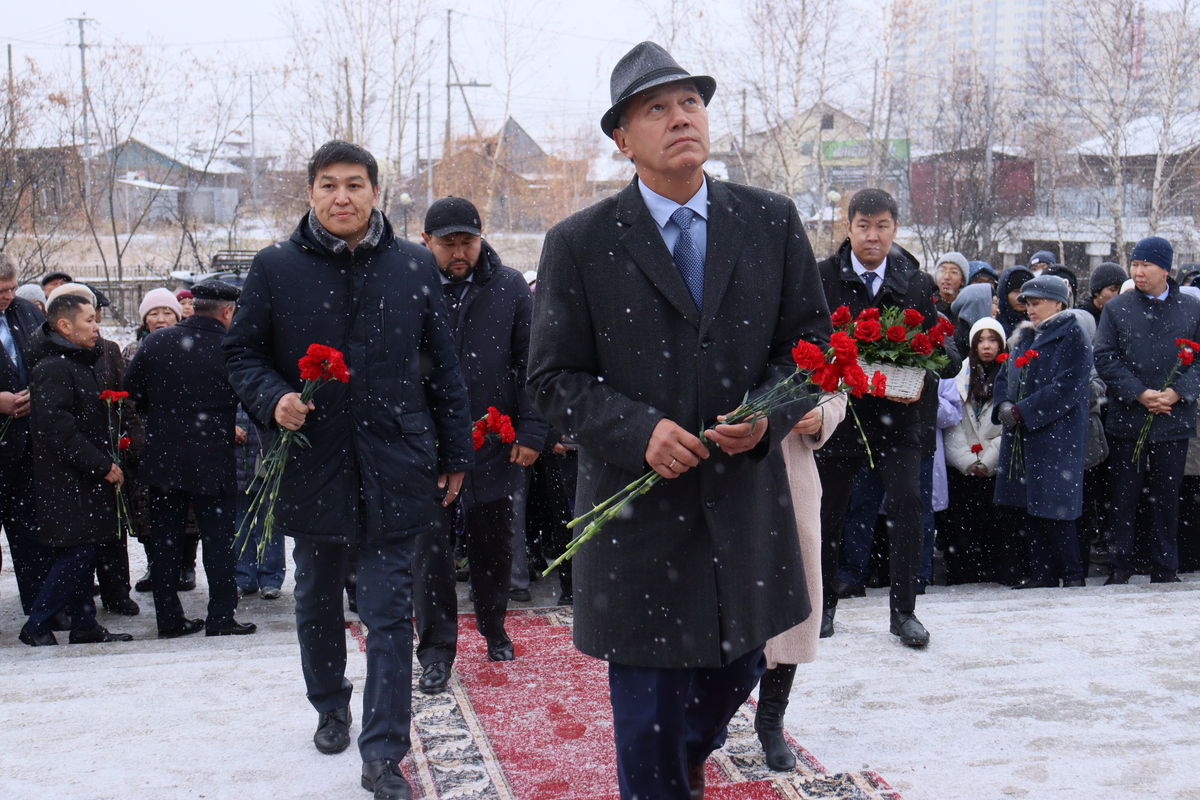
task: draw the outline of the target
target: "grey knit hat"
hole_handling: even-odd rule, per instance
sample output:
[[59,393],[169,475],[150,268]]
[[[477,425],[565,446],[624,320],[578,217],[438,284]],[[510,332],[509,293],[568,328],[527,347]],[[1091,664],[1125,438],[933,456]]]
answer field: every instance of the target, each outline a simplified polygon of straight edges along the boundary
[[1089,277],[1088,291],[1094,297],[1109,286],[1120,286],[1128,277],[1125,271],[1119,264],[1112,262],[1105,262],[1094,268]]
[[1070,292],[1068,284],[1063,278],[1044,274],[1022,284],[1021,291],[1017,301],[1024,303],[1030,298],[1043,298],[1060,302],[1065,306],[1069,305]]
[[964,281],[966,281],[970,272],[970,265],[968,259],[961,253],[954,250],[943,255],[937,262],[936,266],[939,267],[944,263],[950,263],[954,264],[960,268]]

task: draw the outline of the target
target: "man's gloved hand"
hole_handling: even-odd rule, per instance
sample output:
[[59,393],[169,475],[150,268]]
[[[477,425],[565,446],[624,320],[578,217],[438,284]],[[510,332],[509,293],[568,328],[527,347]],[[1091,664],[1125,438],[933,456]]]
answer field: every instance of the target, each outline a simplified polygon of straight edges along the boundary
[[1020,416],[1016,406],[1012,402],[1005,401],[1001,405],[997,413],[997,415],[1004,427],[1008,429],[1014,429],[1020,422]]

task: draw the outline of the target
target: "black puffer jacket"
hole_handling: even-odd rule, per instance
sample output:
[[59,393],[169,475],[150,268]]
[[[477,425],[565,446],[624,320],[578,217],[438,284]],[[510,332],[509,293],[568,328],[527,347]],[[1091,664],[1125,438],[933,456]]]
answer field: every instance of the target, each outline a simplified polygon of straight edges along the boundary
[[[17,348],[22,354],[22,364],[15,365],[0,352],[0,391],[18,393],[28,388],[31,364],[25,351],[31,339],[41,327],[45,318],[34,304],[21,298],[14,298],[8,308],[0,317],[0,324],[7,322]],[[19,419],[13,419],[0,444],[0,464],[6,465],[16,463],[29,455],[30,421],[29,416]],[[0,427],[5,423],[5,417],[0,414]]]
[[[497,253],[485,242],[469,283],[443,286],[443,295],[466,385],[472,419],[477,420],[486,415],[489,406],[511,417],[516,431],[516,443],[541,451],[548,427],[541,419],[524,389],[526,377],[533,298],[526,281],[516,270],[503,265]],[[510,461],[511,445],[489,439],[475,454],[475,464],[464,485],[463,495],[466,506],[489,503],[515,494],[524,483],[526,469]]]
[[246,279],[233,323],[223,343],[231,384],[250,414],[276,436],[273,411],[281,396],[302,388],[298,361],[314,342],[342,351],[352,374],[348,384],[330,382],[319,389],[303,430],[312,447],[293,447],[276,510],[276,523],[284,533],[341,542],[400,538],[422,532],[434,519],[437,474],[468,471],[472,463],[471,427],[466,392],[441,298],[442,292],[434,259],[427,249],[396,238],[387,219],[377,215],[374,234],[351,252],[323,230],[315,230],[307,214],[289,240],[270,246],[257,254]]
[[25,352],[30,368],[32,429],[40,542],[53,547],[70,547],[116,540],[118,532],[114,486],[103,479],[113,466],[109,451],[109,409],[100,399],[101,387],[94,368],[102,349],[78,347],[44,325],[34,336]]

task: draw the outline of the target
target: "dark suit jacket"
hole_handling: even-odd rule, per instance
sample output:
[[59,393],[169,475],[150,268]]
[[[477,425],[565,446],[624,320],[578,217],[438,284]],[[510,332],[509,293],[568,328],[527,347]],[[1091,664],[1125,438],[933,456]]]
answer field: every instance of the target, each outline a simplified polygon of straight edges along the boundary
[[[916,309],[926,317],[922,327],[927,330],[937,323],[937,312],[932,298],[933,278],[921,271],[915,257],[895,245],[889,254],[884,280],[873,298],[869,298],[865,284],[852,268],[850,242],[848,238],[837,252],[818,265],[827,304],[831,311],[846,305],[855,316],[868,307]],[[852,398],[852,402],[875,454],[885,447],[899,445],[920,447],[922,431],[921,407],[931,403],[934,417],[937,403],[936,380],[927,380],[921,400],[909,405],[874,397]],[[817,458],[866,457],[858,425],[842,424],[819,452]]]
[[145,338],[127,369],[124,384],[146,425],[146,444],[141,454],[139,476],[144,485],[216,496],[231,495],[237,492],[235,457],[235,421],[238,399],[227,378],[225,360],[221,347],[226,328],[216,319],[195,314],[176,325],[156,331]]
[[[19,297],[13,299],[6,311],[0,316],[0,324],[8,324],[17,348],[21,355],[21,369],[16,368],[0,349],[0,391],[17,393],[29,387],[29,373],[31,365],[25,351],[35,333],[40,329],[45,318],[36,305]],[[0,444],[0,465],[16,464],[30,455],[30,417],[13,419]],[[0,414],[0,426],[4,425],[5,417]]]
[[[736,408],[746,393],[762,392],[795,369],[789,352],[800,337],[825,345],[831,330],[809,241],[793,204],[784,197],[758,189],[709,180],[709,216],[703,312],[699,314],[634,180],[619,194],[566,219],[548,232],[542,251],[535,302],[529,389],[542,416],[581,444],[576,512],[592,507],[648,471],[644,456],[654,426],[665,417],[693,432]],[[765,440],[753,452],[730,458],[715,450],[702,466],[652,489],[574,558],[575,644],[585,653],[623,664],[651,667],[719,667],[805,619],[810,613],[787,479],[778,444],[809,406],[799,405],[772,416]]]

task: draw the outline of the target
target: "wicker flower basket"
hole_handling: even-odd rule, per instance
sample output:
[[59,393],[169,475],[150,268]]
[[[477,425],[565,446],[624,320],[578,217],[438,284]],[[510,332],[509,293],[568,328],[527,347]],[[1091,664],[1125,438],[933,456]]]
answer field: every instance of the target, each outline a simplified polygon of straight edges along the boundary
[[876,370],[882,372],[886,378],[886,396],[891,397],[909,399],[915,398],[920,395],[925,376],[925,370],[917,367],[904,367],[891,364],[872,364],[864,362],[860,359],[859,364],[868,376],[872,376]]

